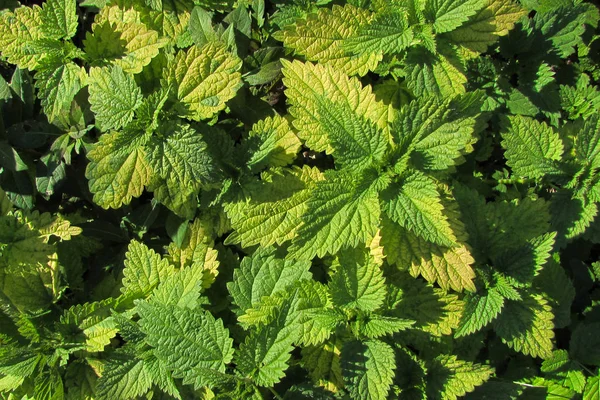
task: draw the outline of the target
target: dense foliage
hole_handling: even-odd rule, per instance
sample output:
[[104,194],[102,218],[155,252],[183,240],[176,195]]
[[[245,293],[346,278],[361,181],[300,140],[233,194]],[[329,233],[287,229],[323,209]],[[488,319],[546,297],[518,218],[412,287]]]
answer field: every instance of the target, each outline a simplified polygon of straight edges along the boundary
[[0,1],[0,399],[333,399],[600,399],[600,51],[599,8],[582,0],[82,0],[48,0],[41,4]]

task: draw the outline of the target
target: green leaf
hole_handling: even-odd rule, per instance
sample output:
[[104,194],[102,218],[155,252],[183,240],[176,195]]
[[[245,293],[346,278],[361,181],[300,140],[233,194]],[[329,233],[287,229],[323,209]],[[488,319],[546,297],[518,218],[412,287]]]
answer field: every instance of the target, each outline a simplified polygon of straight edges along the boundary
[[133,357],[125,357],[121,357],[110,360],[105,367],[103,375],[98,381],[97,392],[97,396],[99,400],[107,399],[135,399],[149,391],[152,385],[152,381],[150,376],[144,367],[143,360]]
[[207,311],[184,309],[174,306],[155,303],[140,302],[137,306],[141,318],[140,325],[143,332],[147,335],[146,340],[154,349],[155,356],[165,363],[167,367],[173,371],[174,377],[183,378],[184,384],[193,384],[196,388],[212,384],[216,376],[225,371],[225,366],[231,361],[233,354],[232,344],[233,340],[229,338],[229,331],[225,329],[221,320],[217,320]]
[[16,172],[21,171],[26,171],[30,168],[21,157],[17,151],[6,141],[2,140],[0,143],[0,167],[12,171]]
[[543,177],[547,174],[556,173],[558,172],[556,161],[561,160],[563,149],[563,144],[558,134],[550,126],[527,117],[519,116],[508,116],[507,130],[503,134],[502,148],[506,149],[505,156],[507,160],[507,164],[512,168],[513,173],[522,176],[533,178],[539,178]]
[[379,53],[384,54],[394,54],[400,52],[413,44],[413,31],[409,25],[407,14],[401,11],[378,14],[367,24],[363,24],[358,31],[344,40],[342,46],[346,51],[359,56],[365,57],[369,55],[375,56]]
[[305,166],[301,169],[297,167],[281,170],[274,170],[263,172],[260,181],[249,184],[247,197],[235,202],[225,204],[225,211],[230,219],[234,232],[226,239],[225,244],[240,243],[246,248],[258,244],[265,247],[275,244],[281,244],[288,240],[293,239],[302,223],[302,217],[307,209],[307,202],[316,183],[324,178],[322,173],[315,167]]
[[385,284],[385,280],[379,264],[369,253],[367,249],[352,249],[350,250],[342,251],[339,255],[329,286],[333,303],[342,308],[347,308],[365,311],[374,311],[381,307],[386,296],[387,292]]
[[538,41],[551,42],[555,50],[561,58],[565,58],[574,53],[576,46],[582,43],[581,37],[585,30],[585,26],[588,17],[586,13],[598,11],[590,4],[565,5],[549,12],[536,14],[533,19],[533,26],[535,27]]
[[600,119],[597,114],[593,114],[586,122],[575,138],[575,143],[574,147],[575,153],[580,160],[590,163],[592,167],[596,168],[600,167]]
[[94,195],[94,202],[104,208],[118,208],[124,204],[128,204],[132,198],[140,196],[145,188],[150,182],[152,171],[151,167],[147,160],[146,152],[142,146],[146,139],[132,132],[117,133],[117,132],[101,135],[100,140],[88,154],[90,161],[86,170],[86,177],[89,181],[90,190]]
[[383,203],[382,208],[390,218],[401,226],[426,240],[439,245],[450,247],[455,246],[457,240],[444,213],[444,208],[435,184],[431,179],[418,172],[414,172],[399,183],[391,185],[382,195]]
[[13,206],[12,205],[5,192],[0,188],[0,217],[4,217],[5,216],[11,211]]
[[583,400],[598,400],[600,397],[600,374],[588,379],[583,395]]
[[435,399],[442,399],[455,400],[467,393],[471,392],[478,386],[487,381],[494,372],[493,368],[487,366],[458,359],[455,355],[440,355],[435,358],[428,367],[429,367],[427,378],[427,388],[428,398]]
[[550,256],[554,246],[554,241],[556,236],[556,232],[551,232],[530,240],[523,246],[509,250],[494,258],[494,263],[498,270],[502,272],[510,281],[515,287],[526,287],[530,286],[534,278],[539,272]]
[[369,173],[357,178],[341,172],[326,174],[326,180],[317,182],[311,196],[307,202],[308,207],[304,217],[304,224],[300,228],[290,250],[290,256],[300,258],[311,258],[315,255],[322,256],[336,253],[339,249],[349,247],[357,247],[360,243],[365,243],[375,236],[376,230],[379,222],[380,210],[377,194],[372,186],[377,184],[377,179],[372,180],[373,176]]
[[551,357],[547,359],[542,362],[541,371],[544,372],[549,372],[556,371],[560,369],[564,366],[570,363],[570,359],[568,351],[561,349],[553,352]]
[[364,9],[356,7],[347,3],[344,7],[334,5],[332,9],[320,8],[318,12],[309,14],[305,19],[298,20],[293,24],[287,25],[282,32],[275,37],[284,42],[285,47],[293,49],[296,53],[304,56],[308,61],[318,61],[320,65],[331,66],[335,70],[351,75],[357,74],[362,76],[375,69],[383,55],[373,52],[367,52],[354,55],[348,53],[346,47],[346,41],[359,33],[362,27],[368,26],[372,14]]
[[178,272],[167,277],[158,286],[152,293],[152,300],[167,305],[171,305],[183,308],[196,309],[200,300],[200,294],[202,290],[205,276],[204,266],[200,263],[195,263],[191,266],[185,267]]
[[290,106],[289,113],[294,117],[293,124],[298,131],[298,136],[305,141],[306,146],[315,151],[325,151],[331,154],[334,150],[330,142],[329,136],[321,120],[319,111],[332,103],[339,104],[350,113],[361,116],[381,129],[385,129],[387,125],[388,107],[376,100],[370,86],[364,87],[357,78],[350,78],[340,71],[330,66],[308,63],[302,63],[298,61],[291,62],[281,59],[284,77],[283,82],[286,87],[285,93]]
[[367,400],[386,399],[394,376],[394,372],[396,368],[396,362],[394,352],[391,346],[384,342],[376,340],[370,340],[365,342],[353,341],[345,343],[342,349],[341,356],[341,364],[343,377],[350,395],[354,399],[363,399]]
[[176,184],[181,188],[196,188],[213,180],[215,164],[207,150],[207,146],[200,133],[190,126],[184,123],[175,121],[170,121],[160,126],[158,135],[152,137],[147,147],[147,161],[158,175]]
[[402,108],[400,113],[393,123],[391,128],[392,134],[398,146],[396,151],[401,158],[396,168],[403,167],[409,160],[405,158],[410,155],[410,160],[418,169],[435,171],[446,169],[463,161],[463,156],[473,150],[472,144],[476,141],[474,134],[480,130],[480,125],[475,117],[479,115],[480,103],[480,96],[475,93],[442,101],[432,98],[422,101],[414,101]]
[[600,322],[592,322],[590,323],[581,323],[573,330],[569,345],[569,351],[572,359],[576,360],[583,364],[600,366],[600,338],[597,333],[600,326]]
[[133,119],[135,110],[142,104],[142,95],[141,90],[136,84],[132,75],[125,73],[121,67],[117,66],[100,68],[93,68],[90,70],[89,91],[89,100],[91,105],[91,109],[95,115],[95,121],[98,128],[104,131],[121,128],[127,125]]
[[272,249],[259,248],[252,256],[245,257],[240,264],[239,268],[234,271],[233,281],[227,284],[229,292],[233,298],[233,302],[238,308],[242,315],[245,311],[258,305],[264,296],[270,296],[280,291],[284,291],[293,284],[298,281],[310,279],[312,275],[309,271],[310,262],[303,260],[291,260],[283,258]]
[[501,293],[493,287],[482,293],[468,293],[465,299],[465,307],[463,315],[461,319],[459,328],[455,331],[455,337],[459,337],[469,335],[480,330],[498,317],[504,306],[505,300]]
[[485,0],[427,0],[425,6],[425,14],[429,19],[433,21],[433,27],[437,34],[452,31],[461,26],[472,16],[482,9],[485,4]]
[[389,143],[388,136],[371,121],[360,116],[351,110],[346,104],[334,103],[325,99],[318,109],[321,124],[323,129],[327,134],[335,154],[335,162],[339,170],[347,170],[359,172],[372,166],[377,166],[382,163]]
[[150,294],[155,287],[169,276],[175,273],[174,269],[166,260],[145,245],[136,241],[132,241],[128,247],[128,251],[126,254],[125,267],[123,271],[123,286],[120,290],[124,295],[131,298],[143,298]]
[[254,381],[257,385],[269,387],[280,381],[285,375],[285,371],[288,367],[287,362],[291,355],[293,348],[292,344],[297,334],[294,331],[295,326],[286,323],[286,319],[287,315],[286,308],[292,307],[291,302],[286,302],[282,309],[278,310],[278,314],[273,322],[260,328],[255,333],[251,333],[240,347],[240,349],[236,356],[236,363],[239,370],[244,376]]
[[87,84],[87,74],[84,68],[79,66],[72,62],[55,67],[50,68],[46,67],[38,71],[35,76],[36,80],[36,86],[38,90],[38,96],[41,100],[41,103],[50,122],[56,120],[61,114],[69,111],[74,98],[81,88]]
[[154,174],[148,186],[148,190],[154,193],[154,197],[158,202],[162,204],[181,218],[190,219],[194,218],[198,207],[198,199],[197,201],[198,188],[197,184],[188,187],[182,186],[180,182],[173,178],[162,178]]
[[410,328],[414,325],[415,321],[392,317],[384,316],[376,314],[371,314],[366,319],[363,324],[360,325],[359,329],[359,333],[369,338],[376,338],[393,334]]
[[[534,280],[534,287],[547,296],[552,307],[555,318],[554,322],[555,328],[562,328],[568,326],[571,321],[571,306],[575,298],[576,292],[572,282],[564,269],[555,259],[551,258],[544,266],[539,274]],[[558,286],[556,282],[562,282]]]
[[499,317],[494,323],[495,330],[498,335],[508,346],[521,353],[535,357],[547,358],[551,357],[553,347],[554,329],[552,309],[548,302],[541,295],[532,295],[524,297],[522,301],[506,301],[504,310]]
[[47,0],[43,5],[40,14],[42,22],[41,29],[45,37],[57,40],[60,39],[68,39],[75,35],[76,31],[77,31],[78,21],[76,10],[76,0]]
[[388,287],[391,299],[388,307],[393,310],[392,316],[416,321],[413,328],[429,333],[434,336],[451,335],[454,329],[458,328],[464,307],[464,302],[456,295],[432,286],[419,279],[410,279],[408,275],[399,275],[399,279],[394,280],[394,285]]
[[240,59],[229,53],[223,45],[213,42],[202,47],[192,46],[186,51],[180,50],[176,55],[171,67],[168,82],[174,85],[177,98],[179,102],[179,112],[183,116],[197,121],[214,117],[217,113],[225,108],[225,103],[234,97],[237,91],[242,85],[241,75],[239,71],[242,63]]
[[202,46],[210,42],[218,41],[218,36],[213,27],[211,14],[207,11],[197,5],[191,12],[188,30],[194,42],[198,46]]

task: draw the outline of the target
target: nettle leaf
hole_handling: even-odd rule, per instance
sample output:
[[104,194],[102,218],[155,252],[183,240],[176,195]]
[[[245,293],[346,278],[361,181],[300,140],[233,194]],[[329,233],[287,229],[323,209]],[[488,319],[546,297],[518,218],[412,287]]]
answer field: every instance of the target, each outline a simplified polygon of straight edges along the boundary
[[482,9],[485,3],[485,0],[428,0],[425,4],[425,8],[424,13],[426,17],[433,21],[433,27],[438,34],[451,31],[459,27],[464,23],[472,16]]
[[334,265],[335,269],[332,274],[329,286],[333,304],[342,308],[347,308],[365,311],[374,311],[381,307],[386,296],[387,292],[385,284],[385,279],[381,270],[380,265],[371,255],[367,249],[352,249],[343,251],[338,256],[337,261]]
[[382,193],[383,204],[382,208],[390,219],[406,229],[431,242],[444,246],[453,247],[457,240],[447,219],[443,212],[444,208],[441,202],[439,193],[434,182],[429,178],[418,172],[413,172],[399,183],[393,184]]
[[107,18],[106,14],[98,14],[92,27],[92,32],[88,32],[84,41],[85,51],[93,65],[102,66],[113,64],[118,66],[128,73],[140,73],[145,66],[149,64],[151,60],[159,54],[160,49],[168,44],[168,39],[160,38],[158,32],[150,29],[144,24],[131,20],[110,22]]
[[348,170],[358,172],[367,168],[381,164],[388,148],[389,141],[387,135],[371,121],[360,116],[351,110],[344,104],[338,104],[324,100],[318,109],[320,119],[323,129],[328,135],[331,145],[335,152],[335,162],[339,170]]
[[494,372],[493,368],[487,366],[458,359],[455,355],[440,355],[428,364],[427,387],[428,398],[437,399],[444,399],[455,400],[467,393],[472,392],[478,386],[487,381]]
[[455,331],[455,337],[465,336],[476,332],[480,330],[498,317],[504,306],[505,300],[503,295],[496,288],[492,287],[482,293],[470,293],[465,298],[465,307],[463,315],[461,319],[459,328]]
[[247,337],[236,356],[236,363],[239,370],[245,377],[249,378],[261,386],[272,386],[281,380],[285,375],[285,371],[288,367],[287,362],[291,355],[293,348],[292,344],[297,336],[296,326],[287,322],[288,313],[287,309],[292,307],[292,302],[286,301],[278,311],[274,321],[269,324],[263,326]]
[[225,103],[235,96],[236,92],[242,85],[240,70],[242,64],[241,60],[227,51],[224,45],[215,42],[211,42],[201,47],[193,46],[186,50],[180,50],[171,65],[168,82],[174,85],[177,98],[180,103],[180,111],[181,115],[197,121],[204,119],[209,119],[225,108]]
[[451,49],[446,49],[444,53],[433,54],[424,48],[418,47],[409,51],[406,58],[407,85],[417,97],[425,97],[433,95],[439,98],[446,98],[465,93],[465,86],[467,79],[463,63]]
[[597,400],[600,396],[600,373],[595,376],[588,378],[583,395],[583,400]]
[[492,45],[498,41],[499,37],[507,35],[510,30],[512,30],[515,24],[527,12],[518,3],[512,0],[483,0],[484,7],[475,14],[470,17],[467,22],[463,23],[460,27],[445,34],[445,37],[450,39],[455,44],[471,52],[480,53],[484,52]]
[[249,140],[257,140],[259,144],[253,153],[251,158],[248,162],[248,166],[255,172],[267,166],[276,167],[288,165],[295,159],[297,154],[301,147],[301,142],[292,130],[291,126],[285,118],[278,115],[264,119],[254,124],[249,135]]
[[116,398],[127,399],[133,399],[143,395],[151,389],[152,385],[152,381],[151,377],[144,366],[144,360],[130,356],[121,356],[109,360],[102,376],[98,381],[97,388],[97,393],[98,399],[112,399]]
[[556,162],[562,159],[563,145],[558,133],[553,130],[550,126],[527,117],[519,116],[508,116],[507,132],[502,135],[503,138],[502,145],[506,150],[505,155],[508,164],[517,175],[533,178],[540,178],[546,175],[559,172]]
[[342,349],[341,356],[341,365],[343,378],[350,395],[354,399],[386,399],[394,376],[394,372],[396,368],[396,363],[394,351],[390,345],[384,342],[377,340],[370,340],[365,342],[353,341],[345,343]]
[[303,260],[288,260],[281,257],[272,249],[265,249],[261,248],[252,255],[243,259],[238,270],[234,270],[233,281],[227,284],[234,303],[242,314],[247,310],[258,305],[264,296],[270,296],[280,291],[284,291],[295,282],[310,279],[313,275],[309,272],[310,262]]
[[444,100],[433,98],[422,100],[416,100],[403,107],[391,126],[391,132],[397,145],[397,154],[403,157],[396,167],[404,167],[404,163],[408,163],[406,157],[410,156],[410,162],[417,168],[421,170],[432,171],[444,170],[462,162],[464,155],[473,151],[472,145],[476,142],[475,135],[481,128],[477,118],[480,113],[481,98],[478,92]]
[[575,153],[579,159],[585,162],[589,162],[592,166],[596,168],[600,167],[600,119],[597,114],[594,114],[585,122],[583,128],[580,130],[575,138],[575,143],[574,147]]
[[36,41],[43,39],[44,35],[41,27],[43,23],[41,16],[41,8],[36,5],[33,7],[19,7],[12,12],[8,11],[0,15],[0,44],[0,50],[3,56],[12,64],[17,64],[19,68],[33,70],[49,55],[34,46]]
[[94,195],[94,202],[104,208],[118,208],[124,204],[128,204],[133,197],[141,196],[145,186],[149,184],[152,174],[152,169],[147,160],[146,152],[143,145],[148,139],[139,133],[126,131],[120,133],[114,132],[102,135],[100,140],[88,154],[90,161],[86,170],[86,177],[89,181],[90,190]]
[[201,185],[210,182],[214,178],[215,166],[213,161],[207,150],[207,145],[203,139],[201,134],[189,125],[182,122],[170,121],[159,126],[158,135],[152,137],[147,146],[147,160],[155,172],[164,179],[173,181],[181,188],[197,188]]
[[337,172],[326,174],[326,179],[317,183],[307,203],[308,207],[304,217],[304,224],[300,228],[290,250],[290,256],[309,259],[317,255],[321,257],[326,254],[333,254],[343,247],[356,247],[362,243],[366,243],[374,237],[379,223],[380,209],[377,193],[373,185],[377,185],[377,179],[374,179],[374,171],[368,171],[361,177],[353,177],[342,172]]
[[154,353],[158,359],[164,362],[168,369],[173,371],[174,377],[183,378],[184,384],[192,384],[197,388],[208,385],[213,385],[215,381],[225,370],[225,365],[232,361],[233,351],[233,340],[229,338],[229,333],[221,320],[216,320],[211,314],[201,310],[194,310],[156,303],[140,302],[137,306],[140,317],[140,325],[143,332],[147,335],[146,340],[154,349]]
[[123,286],[120,290],[125,296],[135,298],[145,298],[158,284],[169,276],[176,272],[169,262],[140,242],[132,241],[128,247],[128,251],[126,254],[125,267],[123,271]]
[[343,47],[347,52],[364,57],[368,55],[387,54],[399,53],[406,48],[412,45],[414,36],[413,31],[409,24],[407,12],[402,11],[393,11],[376,15],[367,23],[361,24],[360,29],[351,36],[347,38],[343,41]]
[[234,230],[225,241],[226,244],[241,243],[245,248],[258,244],[265,247],[275,244],[281,244],[294,238],[302,223],[302,218],[308,207],[307,203],[317,182],[323,180],[324,176],[317,168],[305,166],[303,168],[293,167],[291,169],[266,171],[262,173],[260,181],[248,185],[248,197],[235,202],[225,204],[225,209]]
[[332,338],[332,340],[316,346],[307,346],[302,348],[302,365],[308,372],[314,382],[328,390],[335,392],[343,387],[343,382],[340,358],[342,344],[341,340]]
[[173,305],[182,308],[194,309],[198,307],[200,300],[200,295],[206,282],[206,272],[205,263],[195,263],[190,266],[180,269],[178,273],[167,276],[152,293],[152,300],[167,305]]
[[348,54],[345,42],[360,32],[361,28],[367,26],[372,17],[371,12],[347,3],[344,7],[334,5],[332,9],[322,8],[315,13],[308,14],[307,18],[298,20],[293,24],[287,25],[276,37],[283,42],[286,47],[293,49],[296,53],[304,56],[308,61],[317,61],[323,65],[331,65],[335,70],[351,75],[357,74],[362,76],[375,69],[382,58],[381,53],[369,52],[361,52],[357,54]]
[[298,131],[298,136],[305,141],[306,146],[315,151],[325,151],[330,154],[335,150],[330,142],[329,136],[320,117],[320,110],[332,103],[339,104],[351,113],[358,115],[374,124],[381,129],[385,129],[387,125],[388,107],[376,100],[370,86],[364,87],[357,78],[350,78],[345,74],[330,66],[281,60],[283,67],[282,71],[284,75],[283,83],[287,86],[285,92],[290,106],[289,113],[294,117],[293,124]]
[[121,128],[127,125],[133,119],[135,110],[142,104],[142,95],[141,90],[136,84],[132,75],[125,73],[121,67],[117,66],[100,68],[94,68],[90,69],[89,89],[91,109],[95,115],[95,121],[98,128],[104,131]]
[[359,333],[369,338],[376,338],[388,335],[411,328],[415,322],[410,320],[374,314],[370,314],[367,318],[359,327]]
[[391,300],[389,308],[393,310],[393,316],[415,321],[414,328],[431,334],[435,336],[451,335],[454,329],[458,328],[465,304],[456,294],[452,294],[428,284],[419,279],[408,279],[405,275],[394,281],[396,287],[389,288]]
[[76,34],[78,23],[78,19],[76,11],[76,0],[48,0],[42,5],[41,18],[42,22],[41,29],[45,37],[57,40],[60,39],[68,39]]
[[475,274],[472,265],[475,261],[468,248],[463,243],[453,247],[445,247],[430,242],[416,235],[384,216],[382,220],[381,233],[384,252],[389,262],[403,269],[408,268],[411,275],[415,277],[422,276],[429,282],[438,284],[446,290],[451,288],[457,291],[469,290],[474,292],[475,288],[473,281]]
[[548,358],[552,355],[554,333],[554,329],[552,309],[545,298],[539,295],[532,295],[524,297],[521,301],[506,301],[504,310],[494,323],[495,330],[499,337],[510,347],[526,355],[530,355],[534,357]]
[[75,96],[87,83],[88,76],[84,68],[79,66],[72,62],[55,67],[45,67],[37,72],[35,76],[36,82],[35,84],[38,90],[38,96],[41,100],[44,111],[50,121],[54,121],[64,112],[68,112]]

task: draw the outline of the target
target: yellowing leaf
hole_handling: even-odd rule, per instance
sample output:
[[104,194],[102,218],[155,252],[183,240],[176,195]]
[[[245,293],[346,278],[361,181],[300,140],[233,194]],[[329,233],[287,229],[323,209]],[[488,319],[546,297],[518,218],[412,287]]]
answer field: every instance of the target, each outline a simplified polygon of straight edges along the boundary
[[35,41],[43,38],[43,34],[41,28],[42,23],[41,14],[41,8],[36,5],[32,7],[19,7],[14,12],[7,12],[0,15],[0,52],[2,56],[7,58],[10,63],[15,64],[24,69],[34,70],[41,61],[45,58],[46,54],[32,46]]
[[485,0],[485,7],[472,16],[468,21],[457,29],[447,33],[447,37],[454,43],[474,54],[485,52],[489,46],[493,44],[502,36],[507,35],[514,25],[527,12],[518,3],[513,0]]
[[323,180],[323,175],[318,169],[306,166],[301,169],[296,167],[289,170],[276,170],[264,172],[260,182],[256,182],[249,191],[248,197],[239,201],[225,204],[225,211],[230,219],[234,232],[226,239],[226,243],[241,243],[244,248],[258,244],[264,247],[276,244],[281,244],[295,237],[299,228],[302,224],[302,215],[307,211],[307,203],[316,182]]
[[145,151],[139,143],[127,144],[127,135],[114,132],[102,136],[99,143],[88,153],[88,157],[91,161],[86,170],[86,176],[89,180],[90,191],[94,194],[94,201],[103,208],[118,208],[124,204],[128,204],[133,197],[141,196],[145,186],[149,184],[152,173],[152,170],[146,159]]
[[352,75],[357,74],[362,76],[375,69],[378,63],[382,58],[382,53],[367,52],[356,55],[348,54],[344,46],[344,41],[357,34],[361,27],[367,25],[371,19],[371,13],[364,9],[358,8],[347,3],[344,7],[334,5],[332,9],[322,8],[316,13],[309,14],[305,21],[300,20],[291,25],[287,25],[278,38],[284,42],[285,46],[293,49],[299,54],[304,55],[308,61],[317,61],[321,64],[329,65],[342,72]]
[[172,65],[172,71],[168,81],[175,86],[177,98],[180,102],[180,115],[196,120],[209,119],[225,108],[225,102],[233,98],[242,84],[240,70],[242,64],[241,60],[227,51],[224,45],[212,42],[202,47],[193,46],[187,50],[182,50],[178,52]]
[[444,289],[453,289],[457,291],[469,290],[474,292],[475,288],[473,280],[476,276],[471,266],[475,261],[467,247],[463,243],[456,247],[446,247],[426,241],[384,217],[382,231],[382,242],[388,261],[403,269],[408,269],[411,274],[416,277],[420,275],[430,282],[437,283]]
[[284,166],[292,162],[296,156],[301,146],[301,142],[293,132],[291,127],[286,119],[278,115],[274,117],[269,117],[254,124],[249,135],[250,140],[256,140],[259,144],[258,148],[255,150],[248,164],[253,170],[259,170],[265,166]]
[[134,73],[140,73],[144,66],[148,65],[153,58],[158,55],[160,49],[168,43],[167,39],[159,38],[158,32],[151,30],[141,23],[131,22],[114,22],[104,21],[94,23],[92,33],[88,33],[84,42],[86,52],[92,61],[93,65],[105,65],[110,63],[120,66],[125,72]]
[[294,127],[299,130],[299,137],[305,140],[308,147],[316,151],[333,152],[327,133],[320,120],[319,108],[328,106],[324,99],[329,102],[342,105],[349,112],[353,112],[374,123],[381,129],[387,130],[388,107],[376,100],[370,86],[363,87],[360,81],[356,78],[351,78],[331,66],[317,65],[310,63],[302,63],[298,61],[290,62],[282,59],[284,77],[283,81],[287,88],[285,92],[290,104],[290,114],[295,118],[293,122]]

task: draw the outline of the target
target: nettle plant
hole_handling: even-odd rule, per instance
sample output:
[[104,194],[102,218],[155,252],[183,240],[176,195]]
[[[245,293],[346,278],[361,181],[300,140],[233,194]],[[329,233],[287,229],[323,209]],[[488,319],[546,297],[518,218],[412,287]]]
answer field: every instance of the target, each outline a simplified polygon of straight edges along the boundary
[[49,0],[41,4],[0,0],[0,399],[329,399],[519,399],[542,398],[597,399],[600,392],[600,216],[600,90],[600,10],[593,4],[577,0],[355,0],[349,1],[265,0]]

